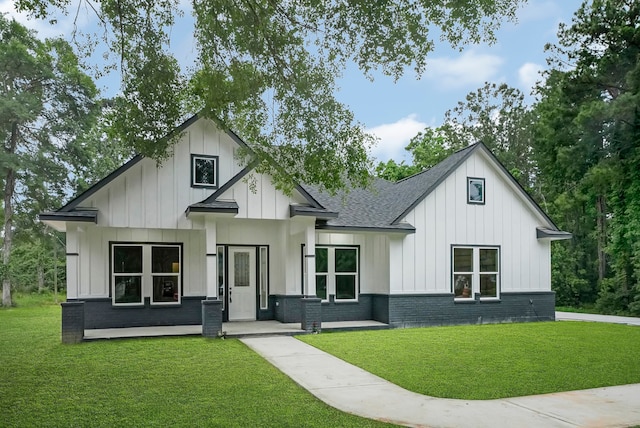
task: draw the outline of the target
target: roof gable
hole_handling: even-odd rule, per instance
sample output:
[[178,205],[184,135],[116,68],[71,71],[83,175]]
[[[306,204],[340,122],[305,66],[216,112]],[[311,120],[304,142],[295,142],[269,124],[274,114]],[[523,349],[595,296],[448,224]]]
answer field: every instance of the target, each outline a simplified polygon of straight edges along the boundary
[[454,153],[432,168],[393,183],[380,179],[375,179],[370,189],[353,189],[349,192],[331,196],[311,186],[305,186],[312,196],[330,210],[339,212],[338,218],[330,220],[320,227],[340,229],[362,229],[367,227],[376,229],[412,231],[414,226],[402,221],[412,211],[468,159],[475,153],[480,154],[498,173],[518,197],[541,222],[550,230],[559,230],[554,223],[483,143],[479,142]]

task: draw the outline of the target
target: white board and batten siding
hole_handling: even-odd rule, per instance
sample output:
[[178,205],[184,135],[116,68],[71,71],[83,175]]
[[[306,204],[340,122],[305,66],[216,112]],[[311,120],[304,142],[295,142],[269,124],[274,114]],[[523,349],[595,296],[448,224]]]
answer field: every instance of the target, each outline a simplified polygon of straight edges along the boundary
[[109,227],[168,229],[192,229],[194,224],[185,216],[185,210],[191,204],[200,202],[216,190],[191,187],[191,154],[218,156],[218,185],[227,181],[242,169],[234,157],[234,152],[238,146],[226,133],[221,132],[209,121],[201,119],[187,127],[180,140],[173,148],[173,154],[158,167],[153,159],[144,158],[82,203],[82,207],[93,207],[99,210],[98,225]]
[[342,246],[359,246],[359,265],[360,293],[366,294],[373,293],[388,294],[389,286],[388,280],[389,276],[389,237],[383,234],[365,233],[338,233],[320,232],[316,234],[316,241],[317,245]]
[[81,227],[76,233],[79,251],[78,262],[78,298],[105,298],[110,296],[110,279],[111,273],[109,264],[111,243],[120,242],[182,244],[182,264],[181,269],[183,284],[183,291],[185,296],[202,296],[206,294],[205,273],[205,244],[203,231],[193,230],[175,230],[119,228],[106,228],[93,226]]
[[[390,239],[390,276],[391,294],[429,293],[451,293],[451,245],[483,245],[500,247],[500,272],[501,292],[550,291],[550,245],[548,240],[537,240],[535,227],[548,225],[546,220],[530,206],[504,175],[481,151],[476,151],[408,214],[403,220],[415,226],[415,234]],[[467,203],[467,177],[485,178],[485,205],[476,205]]]

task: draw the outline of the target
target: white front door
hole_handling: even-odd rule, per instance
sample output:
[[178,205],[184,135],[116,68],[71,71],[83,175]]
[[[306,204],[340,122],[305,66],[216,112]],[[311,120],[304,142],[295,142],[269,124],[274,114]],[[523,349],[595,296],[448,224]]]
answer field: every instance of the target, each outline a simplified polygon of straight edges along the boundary
[[250,320],[256,320],[256,252],[254,247],[230,247],[229,250],[229,313],[229,321]]

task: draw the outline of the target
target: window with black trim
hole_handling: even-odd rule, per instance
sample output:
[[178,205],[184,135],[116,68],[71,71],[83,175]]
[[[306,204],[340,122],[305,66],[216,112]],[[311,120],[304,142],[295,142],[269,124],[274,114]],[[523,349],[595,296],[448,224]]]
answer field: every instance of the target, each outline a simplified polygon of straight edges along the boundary
[[195,187],[218,188],[218,156],[201,155],[191,154],[191,186]]
[[316,269],[316,296],[325,301],[329,300],[329,295],[334,295],[336,301],[354,301],[358,299],[359,267],[358,247],[326,247],[318,246],[315,251]]
[[120,243],[112,244],[111,271],[112,279],[111,283],[112,305],[122,306],[143,305],[145,296],[149,298],[151,303],[156,305],[177,304],[181,302],[182,287],[181,280],[181,246],[177,244],[133,244]]
[[485,204],[485,179],[481,178],[467,177],[467,203],[472,204],[478,204],[480,205]]
[[456,299],[475,299],[477,294],[482,299],[495,299],[499,298],[500,290],[500,273],[499,262],[500,258],[499,247],[479,246],[454,246],[452,249],[452,287],[454,295]]

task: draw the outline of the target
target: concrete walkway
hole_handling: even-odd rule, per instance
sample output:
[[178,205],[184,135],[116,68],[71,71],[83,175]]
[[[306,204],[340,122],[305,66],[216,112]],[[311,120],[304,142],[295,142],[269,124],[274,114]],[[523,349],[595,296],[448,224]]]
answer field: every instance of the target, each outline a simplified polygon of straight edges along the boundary
[[621,324],[640,326],[640,318],[618,316],[602,315],[582,313],[560,312],[556,312],[556,321],[582,321],[597,322]]
[[434,398],[411,392],[291,337],[290,336],[245,338],[240,340],[322,401],[342,411],[373,419],[414,427],[485,427],[489,428],[512,427],[626,427],[640,424],[640,385],[633,385],[496,400],[461,400]]

